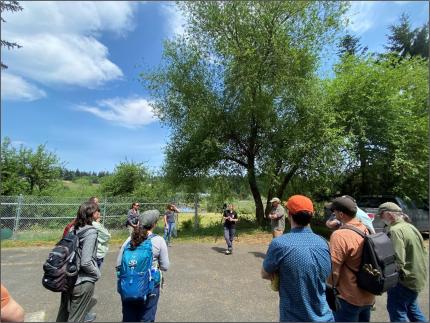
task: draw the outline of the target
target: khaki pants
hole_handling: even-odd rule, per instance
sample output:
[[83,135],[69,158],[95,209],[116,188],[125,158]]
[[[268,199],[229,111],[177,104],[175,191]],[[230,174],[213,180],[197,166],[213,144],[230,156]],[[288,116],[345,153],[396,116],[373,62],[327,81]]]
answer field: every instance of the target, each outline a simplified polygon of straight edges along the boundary
[[89,306],[92,297],[94,293],[94,288],[95,284],[91,282],[83,282],[82,284],[76,285],[71,293],[61,293],[61,301],[59,311],[57,317],[56,322],[83,322],[86,315],[90,310]]

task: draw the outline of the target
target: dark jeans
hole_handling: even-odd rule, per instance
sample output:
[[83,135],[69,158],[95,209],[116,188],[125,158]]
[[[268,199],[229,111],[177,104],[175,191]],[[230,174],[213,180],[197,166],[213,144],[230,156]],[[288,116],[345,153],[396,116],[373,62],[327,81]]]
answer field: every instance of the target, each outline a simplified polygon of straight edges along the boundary
[[102,263],[103,265],[104,258],[98,258],[96,259],[98,268],[101,269]]
[[233,242],[235,234],[235,227],[230,227],[224,226],[224,237],[227,244],[228,250],[232,250],[233,246]]
[[387,308],[390,318],[390,322],[427,322],[426,318],[422,312],[417,302],[418,293],[398,283],[396,286],[392,288],[387,291]]
[[91,282],[83,282],[82,284],[76,285],[71,293],[61,293],[61,301],[59,310],[56,321],[59,322],[83,322],[85,315],[89,312],[90,308],[91,299],[94,292],[94,288],[95,284]]
[[357,306],[351,304],[340,298],[339,297],[340,308],[335,312],[333,312],[336,322],[370,322],[370,317],[371,305]]
[[122,309],[123,317],[122,322],[154,322],[156,314],[160,291],[160,287],[159,286],[154,289],[154,291],[147,297],[146,301],[140,301],[122,302]]

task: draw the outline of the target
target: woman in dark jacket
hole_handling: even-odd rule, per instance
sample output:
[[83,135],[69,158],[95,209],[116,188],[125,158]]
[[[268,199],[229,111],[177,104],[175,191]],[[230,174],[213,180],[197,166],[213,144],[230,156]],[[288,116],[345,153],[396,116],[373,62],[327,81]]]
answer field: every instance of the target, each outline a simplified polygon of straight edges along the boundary
[[56,322],[83,322],[86,315],[90,309],[91,300],[94,293],[94,284],[100,277],[100,271],[97,265],[96,259],[97,247],[97,230],[92,226],[92,222],[100,216],[100,210],[98,205],[93,202],[85,202],[79,207],[74,228],[79,238],[78,259],[80,259],[78,277],[73,290],[69,292],[63,292],[61,296],[61,302]]

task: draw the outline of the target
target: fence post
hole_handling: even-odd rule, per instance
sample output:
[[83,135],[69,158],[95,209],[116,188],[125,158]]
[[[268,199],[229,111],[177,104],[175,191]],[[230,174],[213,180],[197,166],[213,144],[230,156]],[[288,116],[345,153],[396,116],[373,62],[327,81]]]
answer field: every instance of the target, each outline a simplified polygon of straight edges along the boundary
[[195,231],[198,230],[199,225],[198,220],[198,194],[195,195],[194,208],[194,229]]
[[105,224],[106,212],[107,198],[105,195],[103,210],[102,221],[103,225],[107,225]]
[[17,206],[15,218],[13,233],[13,239],[16,239],[16,235],[18,231],[19,227],[19,222],[21,214],[21,211],[23,199],[23,195],[21,194],[20,194],[17,199]]

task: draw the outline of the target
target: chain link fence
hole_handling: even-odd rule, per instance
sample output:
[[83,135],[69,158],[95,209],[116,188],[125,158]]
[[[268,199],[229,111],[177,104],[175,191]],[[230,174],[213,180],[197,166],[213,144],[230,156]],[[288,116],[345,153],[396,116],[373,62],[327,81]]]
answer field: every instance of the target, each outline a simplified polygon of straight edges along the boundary
[[[28,196],[18,195],[20,196],[0,196],[0,223],[2,231],[5,230],[12,231],[14,239],[21,239],[28,240],[37,238],[37,233],[44,232],[47,239],[46,233],[51,232],[53,237],[57,237],[59,232],[75,217],[78,209],[81,204],[89,199],[87,198],[71,197],[50,197]],[[124,230],[128,212],[133,202],[137,201],[141,204],[140,213],[150,209],[157,209],[163,214],[169,202],[147,202],[134,198],[105,197],[99,199],[99,204],[101,212],[101,223],[110,230]],[[197,202],[192,203],[180,202],[175,201],[176,206],[178,207],[182,214],[190,214],[194,215],[194,228],[197,229],[198,225],[198,217],[206,212],[199,207]]]

